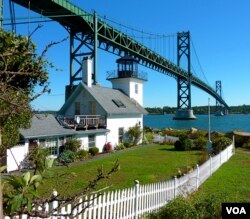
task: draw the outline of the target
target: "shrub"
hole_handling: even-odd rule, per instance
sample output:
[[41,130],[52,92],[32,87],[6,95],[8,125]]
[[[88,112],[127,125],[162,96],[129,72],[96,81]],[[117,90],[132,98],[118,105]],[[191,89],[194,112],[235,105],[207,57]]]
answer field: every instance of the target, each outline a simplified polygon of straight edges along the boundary
[[125,148],[127,148],[131,147],[131,144],[128,142],[124,142],[123,144]]
[[77,158],[81,160],[82,159],[86,158],[88,155],[88,151],[81,149],[83,150],[79,150],[77,153]]
[[191,150],[193,145],[193,144],[192,140],[191,140],[187,138],[186,139],[186,134],[184,138],[184,136],[179,139],[181,140],[177,140],[174,144],[175,148],[175,150],[180,151],[184,151]]
[[128,139],[129,141],[132,145],[137,145],[140,140],[142,133],[142,131],[140,125],[137,125],[137,123],[134,127],[130,127],[127,132]]
[[193,144],[192,140],[188,139],[185,139],[182,143],[184,151],[187,151],[192,149],[193,145]]
[[216,132],[212,132],[211,135],[211,140],[213,141],[217,139],[218,138],[225,137],[225,134],[224,133]]
[[198,214],[198,218],[209,219],[213,219],[220,218],[221,214],[221,209],[220,211],[221,203],[224,202],[225,202],[226,197],[222,198],[217,195],[211,194],[210,195],[202,193],[196,193],[192,198],[192,202]]
[[178,140],[174,143],[175,149],[175,150],[180,151],[184,150],[183,149],[182,144],[180,140]]
[[89,148],[89,153],[93,156],[94,156],[99,153],[99,149],[96,147],[91,147],[93,148]]
[[204,150],[206,147],[207,139],[204,137],[198,137],[198,138],[194,140],[194,149],[199,150]]
[[33,168],[36,170],[34,171],[42,172],[44,170],[45,166],[45,162],[46,158],[48,155],[48,150],[43,148],[39,146],[39,147],[34,148],[34,149],[28,156],[29,165]]
[[196,139],[204,137],[208,134],[207,133],[206,131],[198,130],[194,132],[191,132],[189,135],[189,137],[192,139]]
[[150,216],[151,219],[155,218],[159,218],[180,219],[186,219],[197,218],[197,214],[196,210],[192,204],[186,199],[185,199],[182,197],[177,197],[176,199],[172,200],[156,214]]
[[148,143],[152,143],[153,141],[153,133],[151,132],[145,132],[144,134],[145,142]]
[[76,157],[74,152],[70,150],[66,150],[60,154],[58,158],[57,157],[58,162],[62,163],[66,163],[66,164],[74,162]]
[[69,150],[75,152],[77,152],[81,146],[81,142],[79,140],[75,139],[72,139],[68,140],[65,144],[65,150]]
[[179,137],[179,140],[182,142],[187,139],[188,139],[188,134],[186,133],[181,133],[176,137]]
[[250,142],[245,143],[243,144],[243,148],[248,149],[250,149]]
[[199,166],[200,165],[206,162],[209,158],[209,154],[207,150],[202,150],[200,157],[198,161]]
[[126,149],[126,148],[123,143],[121,143],[115,147],[115,150],[121,150]]
[[232,143],[232,140],[226,137],[221,137],[216,139],[212,142],[212,144],[213,150],[215,154],[217,154],[222,150],[224,149]]

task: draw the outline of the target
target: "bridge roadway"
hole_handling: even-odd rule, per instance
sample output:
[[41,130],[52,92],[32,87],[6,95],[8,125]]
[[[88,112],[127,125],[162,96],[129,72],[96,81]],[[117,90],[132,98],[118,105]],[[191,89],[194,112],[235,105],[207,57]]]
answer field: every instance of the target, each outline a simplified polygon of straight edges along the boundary
[[[65,0],[40,0],[42,1],[34,0],[11,0],[14,2],[28,9],[30,9],[37,13],[59,22],[63,26],[75,33],[81,33],[92,34],[91,38],[87,39],[85,43],[93,45],[94,41],[94,31],[97,30],[98,48],[102,49],[119,56],[125,53],[128,53],[136,57],[141,65],[145,66],[154,70],[175,78],[183,78],[187,80],[188,76],[188,72],[168,60],[129,36],[121,32],[100,19],[98,19],[96,23],[97,27],[96,29],[94,15],[86,12],[80,8]],[[191,84],[206,92],[212,96],[228,109],[228,106],[219,94],[211,87],[195,76],[191,75]]]

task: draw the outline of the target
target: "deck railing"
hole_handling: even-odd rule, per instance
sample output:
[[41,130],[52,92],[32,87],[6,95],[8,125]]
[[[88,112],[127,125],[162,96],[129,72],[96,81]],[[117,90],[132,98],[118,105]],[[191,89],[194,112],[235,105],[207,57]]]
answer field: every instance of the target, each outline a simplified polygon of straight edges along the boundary
[[98,129],[99,128],[106,128],[106,119],[104,116],[98,115],[75,115],[73,116],[64,116],[66,117],[59,116],[57,117],[60,123],[65,126],[76,129],[85,129],[85,130],[94,128]]

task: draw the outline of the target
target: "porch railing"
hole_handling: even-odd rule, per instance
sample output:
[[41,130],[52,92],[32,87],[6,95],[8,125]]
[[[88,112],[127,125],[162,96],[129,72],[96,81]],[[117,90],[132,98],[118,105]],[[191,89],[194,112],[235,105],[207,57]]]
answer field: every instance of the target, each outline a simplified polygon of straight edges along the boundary
[[102,128],[106,128],[106,119],[104,116],[98,115],[76,115],[72,116],[58,116],[58,119],[62,126],[63,124],[64,126],[76,129],[86,129],[84,130],[90,129],[97,128],[95,129]]

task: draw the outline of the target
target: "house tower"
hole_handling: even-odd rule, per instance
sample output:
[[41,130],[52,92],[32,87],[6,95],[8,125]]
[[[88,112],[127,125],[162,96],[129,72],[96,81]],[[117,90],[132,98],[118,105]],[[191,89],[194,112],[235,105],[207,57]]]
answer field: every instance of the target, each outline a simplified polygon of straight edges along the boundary
[[147,74],[142,72],[138,72],[138,61],[134,58],[130,56],[125,56],[121,58],[120,58],[116,61],[117,63],[117,71],[108,72],[108,75],[107,80],[111,81],[113,89],[117,89],[122,91],[124,93],[129,97],[133,99],[137,102],[142,106],[143,104],[143,85],[146,80],[147,82]]

